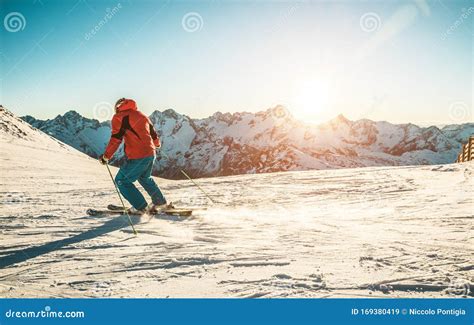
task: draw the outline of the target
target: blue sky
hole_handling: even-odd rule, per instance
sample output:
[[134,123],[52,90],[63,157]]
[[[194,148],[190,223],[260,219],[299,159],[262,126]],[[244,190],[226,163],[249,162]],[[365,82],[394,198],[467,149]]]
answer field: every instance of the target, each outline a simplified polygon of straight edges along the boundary
[[[28,114],[41,118],[49,118],[73,109],[88,117],[108,118],[99,111],[120,97],[134,98],[145,113],[170,108],[193,117],[207,117],[215,112],[258,111],[280,104],[285,105],[297,118],[318,122],[327,120],[341,113],[351,119],[366,118],[396,122],[411,122],[424,125],[454,123],[472,121],[473,83],[473,27],[474,9],[471,1],[314,1],[292,2],[256,1],[152,1],[130,0],[117,1],[1,0],[1,103],[18,115]],[[20,26],[7,24],[11,13],[20,13]]]

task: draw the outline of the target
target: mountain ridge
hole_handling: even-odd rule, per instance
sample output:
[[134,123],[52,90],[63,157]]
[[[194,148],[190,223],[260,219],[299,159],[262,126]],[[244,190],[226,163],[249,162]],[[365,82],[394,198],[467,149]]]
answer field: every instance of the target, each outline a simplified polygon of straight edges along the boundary
[[[194,177],[202,177],[282,171],[392,165],[393,166],[449,163],[454,161],[463,141],[474,132],[474,123],[452,124],[439,128],[435,126],[423,127],[410,123],[401,124],[363,119],[352,121],[341,114],[325,123],[316,125],[296,120],[284,106],[277,106],[257,113],[243,112],[228,113],[216,112],[207,118],[195,119],[171,109],[162,111],[156,110],[150,115],[150,119],[160,135],[163,145],[154,167],[154,175],[169,178],[181,178],[180,169],[184,169]],[[24,121],[63,142],[93,157],[97,157],[103,152],[110,136],[110,121],[100,122],[94,119],[85,118],[75,111],[70,111],[47,120],[40,120],[30,116],[21,117]],[[118,164],[125,159],[122,147],[112,162]]]

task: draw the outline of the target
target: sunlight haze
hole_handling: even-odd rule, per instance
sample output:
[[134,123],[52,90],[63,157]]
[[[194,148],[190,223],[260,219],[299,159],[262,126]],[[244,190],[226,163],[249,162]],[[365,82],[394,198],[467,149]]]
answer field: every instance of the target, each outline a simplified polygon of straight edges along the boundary
[[[21,31],[11,33],[2,28],[1,83],[1,103],[19,116],[29,114],[39,118],[51,118],[72,109],[87,117],[102,119],[96,112],[101,103],[113,104],[120,97],[134,98],[145,113],[171,108],[194,118],[207,117],[216,112],[260,111],[283,104],[298,119],[323,123],[341,113],[350,119],[365,118],[395,122],[410,122],[422,125],[459,123],[472,121],[472,19],[474,9],[469,1],[417,1],[400,2],[379,1],[229,2],[211,2],[103,1],[90,4],[85,1],[2,1],[2,17],[9,12],[20,12],[26,22]],[[114,13],[103,23],[106,13]]]

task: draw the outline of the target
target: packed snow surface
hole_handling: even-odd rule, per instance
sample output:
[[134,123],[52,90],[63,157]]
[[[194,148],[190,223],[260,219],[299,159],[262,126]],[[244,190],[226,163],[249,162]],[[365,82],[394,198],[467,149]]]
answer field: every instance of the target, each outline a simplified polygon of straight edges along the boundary
[[168,199],[180,207],[199,207],[191,217],[133,217],[139,235],[134,236],[124,216],[88,217],[86,208],[102,208],[119,202],[106,168],[93,159],[52,139],[11,116],[6,116],[2,122],[0,153],[1,170],[0,189],[1,206],[0,223],[0,297],[435,297],[470,296],[474,276],[473,227],[474,212],[473,191],[474,163],[431,166],[403,167],[376,167],[353,169],[291,172],[198,179],[198,183],[218,203],[212,204],[192,182],[156,179]]

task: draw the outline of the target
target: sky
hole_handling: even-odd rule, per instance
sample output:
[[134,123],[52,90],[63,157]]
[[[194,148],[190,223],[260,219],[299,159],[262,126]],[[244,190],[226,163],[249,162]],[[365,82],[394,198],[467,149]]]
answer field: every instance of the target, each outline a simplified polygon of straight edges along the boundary
[[135,98],[140,109],[147,113],[170,108],[194,118],[208,117],[215,112],[260,111],[283,104],[296,118],[316,123],[325,121],[341,114],[352,120],[365,118],[423,125],[473,122],[473,31],[474,5],[471,1],[426,0],[394,1],[211,1],[161,1],[127,0],[112,1],[72,0],[1,0],[0,103],[18,115],[31,115],[44,120],[73,109],[85,116],[104,120],[110,117],[113,105],[119,97]]

